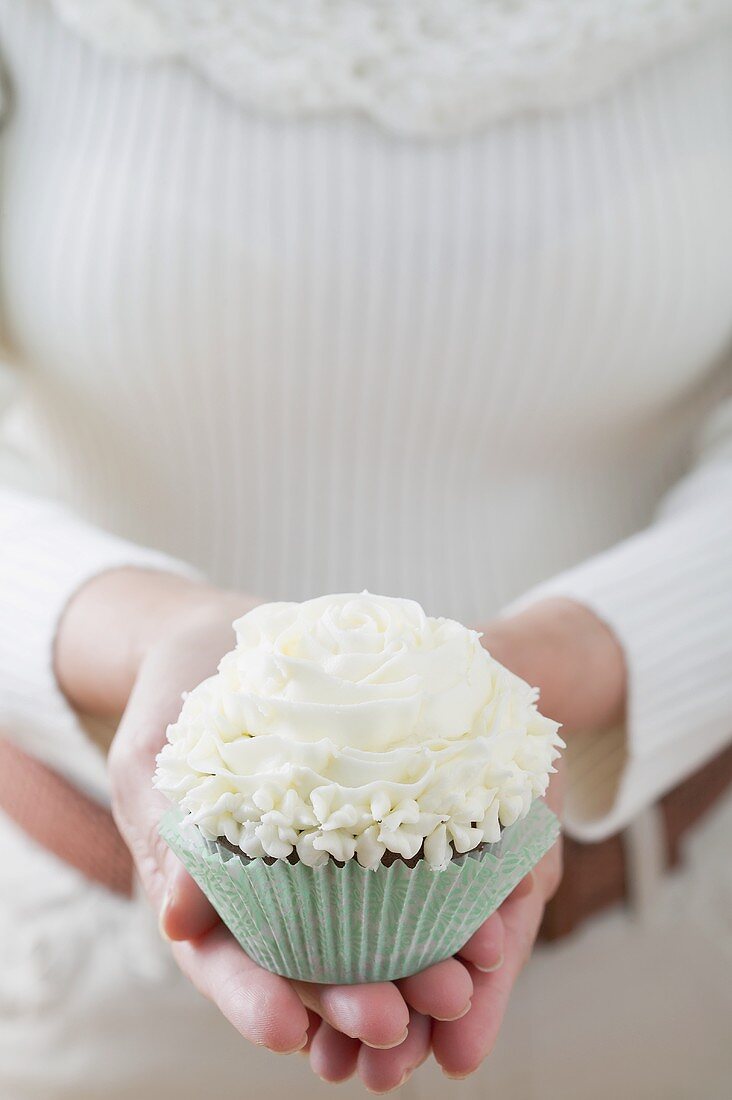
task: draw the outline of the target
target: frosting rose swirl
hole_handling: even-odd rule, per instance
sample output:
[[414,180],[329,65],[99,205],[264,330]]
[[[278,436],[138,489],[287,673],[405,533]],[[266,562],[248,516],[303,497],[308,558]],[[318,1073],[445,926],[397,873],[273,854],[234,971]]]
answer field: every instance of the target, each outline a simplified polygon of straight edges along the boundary
[[354,858],[374,870],[388,851],[409,859],[420,853],[436,869],[445,867],[453,855],[499,839],[501,829],[527,814],[533,799],[544,794],[561,746],[557,724],[537,712],[538,692],[495,661],[480,643],[480,635],[452,620],[428,617],[417,602],[365,593],[323,596],[306,602],[261,604],[235,623],[237,647],[223,657],[217,673],[190,692],[159,756],[155,783],[211,840],[222,836],[250,857],[297,858],[311,866]]

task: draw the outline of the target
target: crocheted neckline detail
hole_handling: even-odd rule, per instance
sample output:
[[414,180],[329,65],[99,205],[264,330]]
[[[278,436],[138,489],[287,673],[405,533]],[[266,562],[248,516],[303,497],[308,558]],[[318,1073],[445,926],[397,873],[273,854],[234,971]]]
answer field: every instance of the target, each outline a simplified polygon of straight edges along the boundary
[[435,137],[461,134],[520,112],[560,108],[596,95],[641,66],[731,20],[732,0],[521,0],[94,0],[50,0],[60,17],[86,39],[104,50],[136,60],[175,59],[185,62],[242,105],[285,116],[301,116],[340,112],[358,113],[397,133]]

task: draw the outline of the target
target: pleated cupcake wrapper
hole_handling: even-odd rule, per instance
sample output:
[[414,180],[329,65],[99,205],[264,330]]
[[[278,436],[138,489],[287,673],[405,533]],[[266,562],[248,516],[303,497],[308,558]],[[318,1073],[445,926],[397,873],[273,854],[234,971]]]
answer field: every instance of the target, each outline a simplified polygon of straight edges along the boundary
[[332,861],[317,869],[300,862],[249,860],[206,838],[176,810],[168,811],[161,824],[160,833],[199,884],[247,954],[268,971],[310,982],[347,984],[399,979],[455,954],[553,844],[559,833],[559,823],[542,801],[535,801],[527,817],[504,830],[500,843],[452,859],[445,871],[434,871],[424,859],[411,868],[399,859],[374,871],[363,869],[354,858],[341,866]]

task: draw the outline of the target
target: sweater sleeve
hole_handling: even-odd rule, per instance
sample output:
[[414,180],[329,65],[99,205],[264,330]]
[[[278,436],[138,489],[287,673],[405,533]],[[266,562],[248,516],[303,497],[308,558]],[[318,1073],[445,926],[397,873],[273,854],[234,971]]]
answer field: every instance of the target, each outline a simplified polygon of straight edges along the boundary
[[581,840],[598,840],[623,828],[637,813],[704,764],[732,740],[732,398],[719,407],[706,425],[693,469],[663,499],[652,525],[620,544],[534,588],[513,607],[522,607],[547,596],[566,596],[588,607],[612,629],[624,649],[628,674],[628,696],[625,729],[577,737],[567,749],[568,781],[566,830]]
[[174,558],[123,540],[89,525],[58,504],[8,489],[0,489],[0,731],[96,796],[106,798],[105,762],[102,754],[85,734],[82,724],[56,683],[53,667],[53,647],[59,620],[71,596],[90,578],[114,567],[129,566],[166,570],[185,575],[196,575],[192,568]]
[[128,566],[159,569],[196,577],[194,568],[166,555],[121,539],[90,525],[59,504],[18,488],[33,482],[26,464],[7,440],[6,415],[12,410],[21,385],[17,372],[0,362],[0,593],[0,736],[13,740],[101,800],[106,799],[105,760],[56,683],[53,667],[53,649],[58,622],[71,596],[91,577],[115,567]]

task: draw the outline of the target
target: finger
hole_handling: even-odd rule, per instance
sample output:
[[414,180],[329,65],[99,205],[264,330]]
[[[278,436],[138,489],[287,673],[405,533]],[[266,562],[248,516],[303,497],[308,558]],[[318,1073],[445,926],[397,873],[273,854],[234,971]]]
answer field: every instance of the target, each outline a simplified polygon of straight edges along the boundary
[[[177,646],[173,654],[161,647],[147,657],[138,675],[111,747],[108,760],[115,813],[119,813],[121,827],[136,832],[140,823],[145,822],[156,825],[160,815],[160,808],[168,805],[163,797],[152,790],[151,783],[156,756],[165,742],[165,732],[168,725],[176,721],[181,709],[183,695],[214,670],[219,657],[214,657],[216,646],[209,637],[204,652],[199,644]],[[230,635],[230,630],[222,631],[221,652],[225,649],[224,639]],[[141,783],[144,777],[150,782]]]
[[511,896],[500,909],[505,928],[504,962],[501,967],[491,974],[472,970],[474,992],[470,1011],[458,1023],[436,1022],[433,1026],[432,1042],[435,1058],[449,1077],[463,1078],[474,1072],[493,1048],[500,1028],[515,981],[530,951],[537,933],[543,910],[543,898],[537,887],[526,893],[526,886],[520,897]]
[[326,1021],[321,1023],[310,1045],[310,1060],[313,1071],[323,1080],[330,1083],[338,1083],[346,1080],[354,1074],[361,1045],[359,1040],[349,1037],[334,1029]]
[[426,1017],[411,1010],[407,1038],[400,1046],[389,1050],[374,1050],[362,1045],[358,1057],[358,1072],[367,1090],[376,1093],[384,1093],[400,1087],[427,1058],[430,1050],[431,1021]]
[[178,964],[202,994],[212,1000],[238,1031],[251,1042],[279,1053],[289,1053],[303,1048],[307,1040],[308,1015],[290,982],[261,968],[247,956],[223,926],[220,925],[201,939],[174,944],[172,950]]
[[319,1016],[310,1010],[306,1009],[309,1023],[308,1022],[307,1040],[303,1048],[298,1052],[306,1056],[308,1056],[314,1038],[323,1022]]
[[311,983],[295,982],[292,983],[304,1005],[319,1015],[335,1029],[352,1038],[356,1038],[374,1048],[383,1049],[395,1046],[404,1041],[409,1020],[409,1012],[402,995],[393,983],[387,982],[348,986],[330,985],[318,985]]
[[180,707],[180,694],[176,689],[165,695],[141,678],[136,685],[110,751],[109,771],[112,788],[112,807],[116,823],[133,856],[142,884],[160,912],[171,876],[179,863],[158,833],[158,824],[169,804],[152,786],[156,754],[162,746],[167,723],[175,718]]
[[206,934],[220,921],[216,911],[198,886],[186,871],[182,864],[178,864],[169,874],[165,895],[160,915],[160,930],[168,939],[176,941],[194,939]]
[[561,835],[552,847],[539,862],[533,870],[533,875],[539,886],[545,901],[549,901],[554,895],[559,887],[561,881],[563,869],[563,843]]
[[[193,645],[185,658],[178,658],[173,673],[164,660],[160,669],[151,658],[140,673],[109,753],[108,767],[112,789],[112,808],[116,823],[133,857],[142,884],[159,913],[162,909],[168,888],[176,877],[180,863],[157,832],[160,820],[170,804],[152,785],[157,754],[164,744],[167,725],[175,721],[180,711],[182,694],[201,679],[200,658]],[[197,898],[196,927],[201,914],[204,925],[209,917],[205,905]]]
[[456,959],[452,958],[436,964],[415,975],[402,979],[396,983],[407,1004],[421,1014],[432,1017],[437,1020],[455,1020],[461,1018],[469,1010],[473,989],[473,983],[466,967]]
[[500,910],[490,916],[458,952],[459,957],[469,962],[477,969],[482,972],[494,972],[503,962],[505,936],[504,927]]
[[457,1022],[434,1022],[432,1041],[435,1058],[447,1076],[460,1079],[468,1076],[476,1070],[493,1047],[503,1018],[513,984],[513,976],[507,959],[499,970],[492,974],[482,974],[474,971],[474,992],[471,1008],[464,1018]]
[[507,901],[520,899],[530,894],[534,890],[536,881],[535,876],[536,867],[528,872],[524,878],[520,880],[506,900]]
[[538,933],[544,909],[545,900],[540,881],[532,874],[532,887],[530,891],[517,896],[515,892],[506,899],[500,909],[505,929],[507,949],[511,954],[511,959],[516,978],[530,956]]

